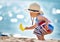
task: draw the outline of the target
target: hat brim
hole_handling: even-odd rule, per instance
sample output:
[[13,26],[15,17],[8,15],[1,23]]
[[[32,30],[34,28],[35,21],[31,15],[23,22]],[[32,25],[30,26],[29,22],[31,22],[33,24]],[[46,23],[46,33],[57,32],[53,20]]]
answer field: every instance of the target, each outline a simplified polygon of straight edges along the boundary
[[27,9],[30,11],[39,12],[39,10]]
[[38,12],[42,14],[43,14],[43,11],[36,10],[30,9],[27,10],[29,11]]

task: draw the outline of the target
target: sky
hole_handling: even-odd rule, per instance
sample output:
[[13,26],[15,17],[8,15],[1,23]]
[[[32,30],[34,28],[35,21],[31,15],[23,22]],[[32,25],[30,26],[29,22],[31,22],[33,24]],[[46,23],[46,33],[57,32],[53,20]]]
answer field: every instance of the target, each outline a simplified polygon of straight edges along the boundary
[[26,9],[28,9],[30,4],[33,3],[38,3],[39,4],[41,8],[44,13],[44,16],[50,20],[52,25],[54,26],[54,32],[53,30],[52,34],[46,35],[45,38],[48,39],[52,39],[50,38],[55,39],[60,39],[60,31],[59,33],[60,29],[59,26],[60,28],[60,1],[58,0],[32,0],[34,1],[30,0],[0,0],[0,32],[2,32],[12,34],[20,34],[20,36],[26,36],[31,37],[35,37],[34,33],[33,35],[33,30],[30,30],[22,32],[19,28],[19,24],[22,23],[24,27],[28,27],[31,26],[31,19],[29,13],[30,12]]

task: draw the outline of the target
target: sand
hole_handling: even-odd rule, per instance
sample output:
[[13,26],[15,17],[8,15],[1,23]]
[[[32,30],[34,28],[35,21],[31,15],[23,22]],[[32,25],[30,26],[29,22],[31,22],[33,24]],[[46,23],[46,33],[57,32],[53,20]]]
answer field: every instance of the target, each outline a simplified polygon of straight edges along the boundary
[[0,38],[0,42],[60,42],[60,40],[46,40],[44,41],[38,40],[35,38],[26,38],[22,37],[20,38],[12,37],[8,37],[4,36],[6,37],[1,36]]

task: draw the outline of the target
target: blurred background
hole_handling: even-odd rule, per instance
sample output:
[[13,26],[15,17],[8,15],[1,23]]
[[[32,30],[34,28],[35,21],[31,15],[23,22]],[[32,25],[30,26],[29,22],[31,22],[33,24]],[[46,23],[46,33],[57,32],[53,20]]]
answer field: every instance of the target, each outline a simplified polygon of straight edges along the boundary
[[41,8],[44,13],[44,16],[50,20],[52,25],[54,26],[54,30],[53,33],[45,36],[46,39],[60,39],[60,1],[58,0],[32,0],[34,1],[30,0],[0,0],[0,35],[2,33],[7,34],[5,33],[15,35],[16,33],[16,36],[20,36],[31,37],[35,37],[35,38],[37,37],[33,34],[33,30],[30,30],[22,32],[19,28],[19,24],[21,23],[25,26],[24,27],[28,26],[27,27],[31,26],[31,19],[29,13],[30,12],[26,9],[28,9],[30,4],[33,3],[38,3],[39,4]]

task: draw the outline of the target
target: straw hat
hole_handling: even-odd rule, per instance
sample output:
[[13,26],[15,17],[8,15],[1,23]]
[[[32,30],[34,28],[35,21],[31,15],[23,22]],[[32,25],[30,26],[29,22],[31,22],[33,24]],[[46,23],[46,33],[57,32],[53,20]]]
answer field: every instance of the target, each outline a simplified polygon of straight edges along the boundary
[[38,11],[42,14],[43,13],[40,8],[40,5],[36,3],[32,3],[29,7],[29,9],[33,10],[37,10]]
[[40,6],[36,3],[32,3],[29,8],[29,9],[36,10],[40,11]]

